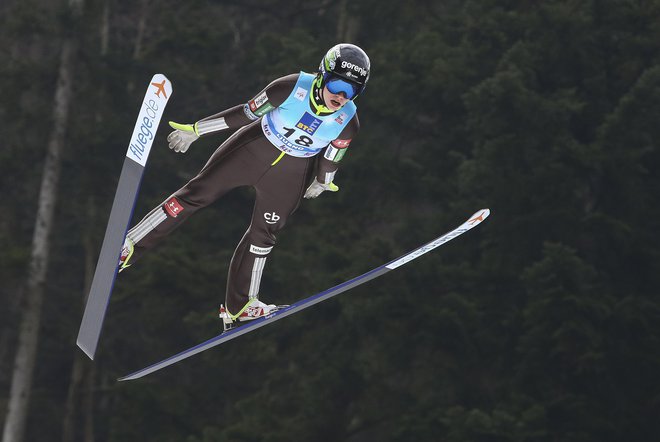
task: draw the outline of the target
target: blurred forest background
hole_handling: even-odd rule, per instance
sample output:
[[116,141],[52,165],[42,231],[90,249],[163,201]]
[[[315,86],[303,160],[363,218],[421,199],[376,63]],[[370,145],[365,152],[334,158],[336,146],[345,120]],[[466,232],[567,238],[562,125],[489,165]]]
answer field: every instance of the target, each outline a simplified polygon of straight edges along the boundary
[[[26,424],[5,428],[3,441],[163,442],[276,441],[618,442],[658,440],[660,408],[660,215],[660,0],[335,0],[161,0],[0,0],[0,187],[3,199],[0,232],[0,416],[7,421],[15,362],[26,344],[19,331],[39,330],[34,375],[24,372]],[[301,70],[314,73],[326,50],[339,41],[359,44],[372,57],[372,75],[366,93],[357,100],[362,127],[336,178],[342,191],[304,202],[280,237],[263,275],[262,299],[278,303],[294,302],[376,267],[457,225],[479,208],[490,207],[493,215],[479,228],[411,264],[327,302],[138,381],[117,384],[116,379],[217,334],[222,326],[215,313],[223,299],[228,262],[251,217],[253,190],[241,188],[194,217],[160,247],[118,278],[95,362],[90,362],[75,345],[85,295],[95,266],[123,158],[147,83],[156,71],[167,75],[175,87],[150,156],[133,223],[196,173],[227,134],[197,141],[185,156],[166,148],[167,120],[190,122],[246,101],[274,78]],[[49,207],[53,208],[51,239],[42,250],[33,251],[33,234],[48,234]],[[50,193],[51,198],[37,219],[39,198]]]

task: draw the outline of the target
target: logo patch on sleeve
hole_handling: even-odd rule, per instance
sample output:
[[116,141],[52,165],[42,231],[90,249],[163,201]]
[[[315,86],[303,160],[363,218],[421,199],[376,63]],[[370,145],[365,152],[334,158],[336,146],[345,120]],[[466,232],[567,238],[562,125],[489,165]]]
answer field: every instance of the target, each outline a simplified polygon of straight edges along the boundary
[[167,200],[164,206],[168,214],[173,217],[177,217],[179,213],[183,211],[184,209],[175,197],[171,197],[171,198]]
[[252,100],[249,101],[249,106],[253,113],[254,112],[266,103],[268,102],[268,98],[266,92],[263,92]]
[[333,146],[339,149],[344,149],[350,146],[351,139],[342,140],[340,139],[336,139],[331,142]]
[[304,114],[296,125],[296,128],[300,129],[309,134],[313,135],[321,124],[323,121],[316,118],[309,113],[305,112]]

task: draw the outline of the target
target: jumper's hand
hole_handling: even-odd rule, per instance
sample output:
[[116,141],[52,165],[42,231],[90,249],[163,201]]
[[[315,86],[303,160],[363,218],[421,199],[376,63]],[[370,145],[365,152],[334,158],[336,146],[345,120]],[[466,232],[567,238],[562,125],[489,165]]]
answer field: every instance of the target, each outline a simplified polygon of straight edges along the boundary
[[195,125],[187,124],[181,124],[170,121],[169,124],[175,130],[168,135],[167,139],[169,144],[169,148],[176,152],[185,153],[193,142],[197,140],[199,136],[196,131]]
[[331,182],[328,184],[321,183],[315,178],[313,183],[309,186],[304,195],[304,198],[308,199],[317,197],[324,191],[328,190],[329,191],[336,192],[340,189],[338,186]]

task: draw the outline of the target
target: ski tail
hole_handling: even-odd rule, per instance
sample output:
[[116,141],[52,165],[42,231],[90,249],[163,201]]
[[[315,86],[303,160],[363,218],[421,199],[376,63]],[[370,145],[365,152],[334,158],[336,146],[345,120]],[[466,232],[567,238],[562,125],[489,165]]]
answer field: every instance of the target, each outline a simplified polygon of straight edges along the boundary
[[286,308],[277,311],[268,316],[257,319],[249,323],[228,331],[168,358],[118,379],[118,381],[134,380],[140,378],[230,340],[302,310],[365,283],[410,262],[459,236],[475,227],[485,220],[490,214],[490,209],[482,209],[474,214],[458,227],[444,234],[424,245],[388,263],[324,291],[304,299]]
[[104,319],[116,276],[121,249],[134,208],[147,159],[160,121],[167,103],[172,93],[172,84],[163,74],[155,74],[151,80],[143,100],[125,158],[105,234],[78,335],[77,344],[90,359],[94,358]]

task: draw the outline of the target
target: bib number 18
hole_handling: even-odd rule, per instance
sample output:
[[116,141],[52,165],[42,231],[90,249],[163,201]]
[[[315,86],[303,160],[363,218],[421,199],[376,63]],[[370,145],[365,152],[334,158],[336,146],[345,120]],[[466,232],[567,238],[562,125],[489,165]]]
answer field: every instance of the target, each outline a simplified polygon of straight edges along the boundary
[[[302,146],[308,147],[312,145],[313,143],[313,139],[305,135],[301,135],[298,139],[294,140],[295,143]],[[290,138],[296,131],[296,129],[283,127],[286,131],[286,133],[284,134],[286,138]]]

